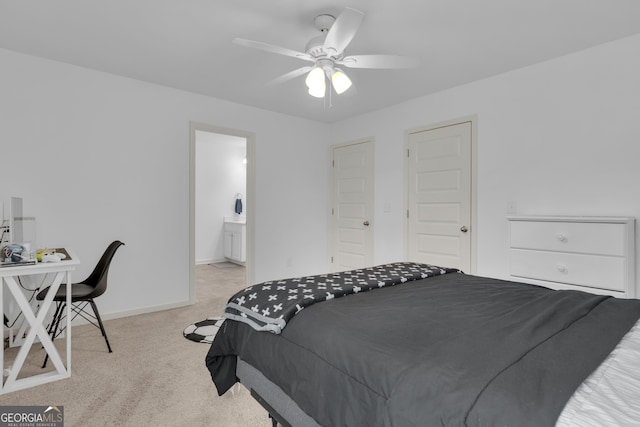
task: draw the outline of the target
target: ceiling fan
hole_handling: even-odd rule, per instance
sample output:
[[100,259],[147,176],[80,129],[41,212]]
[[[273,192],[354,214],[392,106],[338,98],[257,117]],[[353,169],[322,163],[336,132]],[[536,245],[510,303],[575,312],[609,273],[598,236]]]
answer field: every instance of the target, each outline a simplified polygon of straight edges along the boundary
[[321,34],[308,42],[304,52],[300,52],[286,48],[260,42],[239,38],[232,40],[236,44],[301,59],[314,64],[302,67],[285,74],[273,80],[272,84],[282,83],[307,73],[305,81],[310,95],[320,98],[324,98],[326,91],[326,81],[328,80],[335,91],[340,94],[347,90],[353,83],[340,67],[353,68],[393,69],[411,68],[417,66],[417,61],[413,58],[394,55],[346,55],[345,50],[355,35],[365,14],[355,9],[346,7],[336,19],[333,15],[323,14],[319,15],[314,19],[314,24]]

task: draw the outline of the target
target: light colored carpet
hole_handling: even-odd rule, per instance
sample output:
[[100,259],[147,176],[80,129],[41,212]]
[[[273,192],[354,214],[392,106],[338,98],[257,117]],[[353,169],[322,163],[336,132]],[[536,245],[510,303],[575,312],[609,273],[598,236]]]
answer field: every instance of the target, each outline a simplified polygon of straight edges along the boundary
[[[99,330],[91,325],[74,326],[72,338],[72,374],[71,378],[0,396],[0,406],[13,405],[64,405],[65,426],[160,426],[269,427],[271,423],[265,410],[253,399],[245,388],[238,385],[221,397],[218,396],[204,361],[209,345],[190,341],[183,337],[182,332],[187,325],[211,316],[220,316],[225,301],[236,291],[245,286],[244,267],[218,269],[208,265],[198,265],[196,269],[196,304],[189,307],[107,321],[105,325],[113,351],[109,354]],[[35,344],[23,370],[39,372],[45,351]],[[12,358],[15,348],[5,352],[5,363]],[[57,340],[57,347],[64,347],[64,340]]]

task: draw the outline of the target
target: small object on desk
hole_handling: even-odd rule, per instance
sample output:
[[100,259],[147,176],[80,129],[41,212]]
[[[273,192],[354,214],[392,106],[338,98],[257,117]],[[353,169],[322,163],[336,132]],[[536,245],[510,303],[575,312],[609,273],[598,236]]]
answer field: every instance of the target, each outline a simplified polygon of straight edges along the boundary
[[62,260],[71,259],[64,248],[56,248],[54,249],[39,249],[36,253],[36,258],[38,262],[59,262]]
[[57,256],[57,254],[53,253],[55,254],[46,254],[42,255],[41,260],[41,262],[54,262],[56,263],[61,261],[62,259],[61,257]]

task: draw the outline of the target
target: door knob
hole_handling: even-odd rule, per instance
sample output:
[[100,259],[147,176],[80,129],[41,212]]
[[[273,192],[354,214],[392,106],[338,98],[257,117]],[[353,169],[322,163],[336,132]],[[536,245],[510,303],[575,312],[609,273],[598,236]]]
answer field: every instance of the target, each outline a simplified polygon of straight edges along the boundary
[[369,221],[366,221],[366,219],[363,223],[364,226],[368,226],[370,225]]
[[469,229],[465,226],[462,226],[460,229],[461,232],[466,233],[468,230]]

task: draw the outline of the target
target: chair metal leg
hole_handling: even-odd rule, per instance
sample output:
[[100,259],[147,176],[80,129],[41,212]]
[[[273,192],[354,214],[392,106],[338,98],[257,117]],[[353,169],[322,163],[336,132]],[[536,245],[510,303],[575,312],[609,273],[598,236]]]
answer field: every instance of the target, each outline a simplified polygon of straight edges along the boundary
[[47,332],[48,332],[48,335],[52,336],[52,332],[53,332],[55,327],[57,318],[60,311],[63,303],[61,302],[57,302],[56,305],[56,309],[53,316]]
[[60,323],[62,319],[65,314],[66,302],[62,302],[61,304],[60,302],[60,310],[59,310],[57,318],[56,323],[53,330],[52,340],[55,340],[62,332],[61,328],[60,327]]
[[[64,313],[64,309],[66,306],[66,302],[61,302],[57,304],[55,313],[51,323],[49,327],[48,333],[51,337],[53,342],[58,334],[58,330],[61,319]],[[45,368],[48,361],[49,356],[47,352],[43,364],[41,368]]]
[[112,351],[103,323],[99,314],[98,308],[93,299],[91,299],[90,302],[91,305],[94,313],[99,325],[101,331],[107,345],[109,353],[113,352]]
[[[49,327],[48,333],[52,337],[53,341],[60,334],[59,330],[60,322],[64,314],[64,308],[66,307],[66,303],[60,301],[57,305],[53,320]],[[112,349],[108,340],[108,338],[96,304],[93,299],[88,301],[93,311],[94,316],[98,323],[97,327],[101,330],[102,336],[104,337],[109,353],[112,353]],[[75,318],[78,314],[82,314],[85,319],[90,320],[88,317],[84,317],[84,313],[89,313],[82,310],[84,306],[77,309],[73,308],[76,314]],[[48,355],[46,353],[42,368],[45,368],[48,361]],[[86,300],[82,302],[86,304]]]

